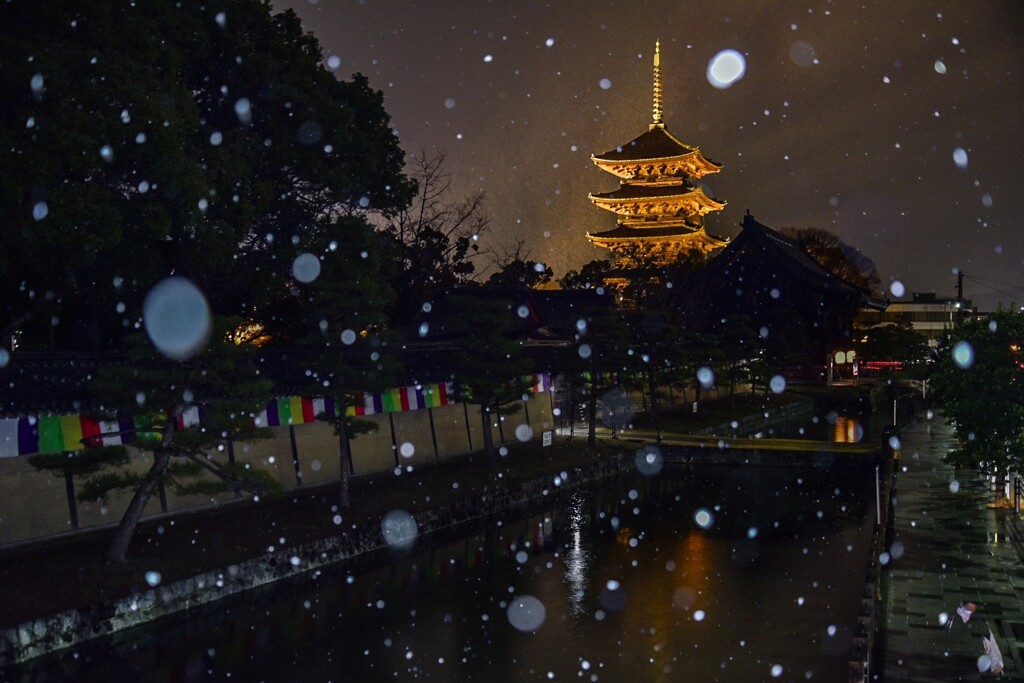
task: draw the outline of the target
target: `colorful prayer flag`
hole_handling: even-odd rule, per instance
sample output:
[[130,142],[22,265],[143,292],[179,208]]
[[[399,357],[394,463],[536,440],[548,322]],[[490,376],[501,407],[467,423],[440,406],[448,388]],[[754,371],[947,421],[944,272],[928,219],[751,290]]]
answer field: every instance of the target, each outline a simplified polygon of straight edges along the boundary
[[60,416],[43,416],[38,418],[38,427],[39,431],[38,444],[38,452],[43,453],[59,453],[64,451],[64,441],[61,426],[61,420]]
[[18,435],[19,431],[17,418],[0,419],[0,457],[14,457],[20,455]]

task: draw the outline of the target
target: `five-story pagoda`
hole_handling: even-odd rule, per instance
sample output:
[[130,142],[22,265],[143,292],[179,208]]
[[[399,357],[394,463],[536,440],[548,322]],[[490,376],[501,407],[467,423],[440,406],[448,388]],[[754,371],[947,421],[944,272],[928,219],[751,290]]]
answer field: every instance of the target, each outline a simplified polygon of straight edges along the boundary
[[706,233],[703,218],[707,213],[723,209],[727,203],[706,196],[698,181],[705,175],[719,172],[722,166],[705,158],[698,148],[683,143],[666,128],[662,116],[662,94],[659,40],[656,44],[654,56],[653,120],[648,131],[630,142],[604,154],[592,155],[592,160],[598,167],[620,177],[620,187],[612,192],[588,195],[598,207],[617,213],[620,219],[614,229],[586,236],[595,245],[612,250],[623,265],[642,259],[658,263],[669,263],[690,252],[709,253],[725,246],[726,242]]

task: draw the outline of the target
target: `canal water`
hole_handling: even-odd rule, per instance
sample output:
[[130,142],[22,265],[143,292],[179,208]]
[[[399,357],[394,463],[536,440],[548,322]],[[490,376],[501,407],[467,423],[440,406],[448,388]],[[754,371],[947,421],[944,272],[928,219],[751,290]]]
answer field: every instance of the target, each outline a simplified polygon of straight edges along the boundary
[[661,681],[846,680],[849,650],[856,627],[874,521],[873,470],[668,466],[652,476],[629,474],[586,491],[568,492],[533,512],[489,521],[446,537],[418,537],[409,547],[204,608],[50,657],[13,680],[182,681]]

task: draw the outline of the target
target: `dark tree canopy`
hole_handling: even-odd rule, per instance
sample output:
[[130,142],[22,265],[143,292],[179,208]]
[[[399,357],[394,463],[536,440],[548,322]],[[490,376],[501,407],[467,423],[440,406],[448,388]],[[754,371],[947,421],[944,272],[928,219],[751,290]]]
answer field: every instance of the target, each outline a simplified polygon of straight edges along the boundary
[[940,345],[938,366],[933,375],[935,394],[942,406],[943,412],[955,429],[957,447],[949,457],[958,464],[1006,468],[1019,472],[1024,464],[1024,314],[1004,309],[993,314],[987,319],[962,321]]
[[490,252],[491,264],[496,270],[490,276],[485,284],[489,286],[538,288],[550,283],[553,277],[553,270],[545,264],[536,261],[530,258],[530,254],[523,240],[517,240],[513,245]]
[[140,301],[156,281],[173,273],[191,278],[207,296],[215,313],[249,315],[277,291],[269,277],[287,273],[294,255],[293,238],[323,226],[342,214],[397,210],[411,195],[401,170],[402,155],[378,93],[360,76],[340,82],[320,64],[320,47],[291,11],[272,16],[267,1],[237,0],[206,5],[156,0],[151,2],[46,0],[6,2],[1,9],[0,74],[6,95],[0,106],[0,142],[7,151],[0,160],[5,182],[0,190],[0,214],[8,235],[0,261],[0,284],[7,293],[0,308],[4,337],[21,329],[25,346],[107,348],[138,320]]
[[874,263],[869,257],[859,250],[844,242],[836,235],[826,230],[812,227],[804,228],[784,227],[779,229],[780,233],[797,241],[806,252],[825,269],[850,284],[870,292],[877,292],[881,286],[881,281]]
[[563,289],[597,289],[605,286],[605,282],[612,274],[615,266],[613,261],[609,259],[597,259],[586,263],[578,270],[569,270],[558,282]]
[[[151,416],[156,437],[136,444],[153,453],[153,466],[143,478],[118,473],[94,475],[89,493],[101,496],[112,487],[136,489],[108,553],[109,560],[123,559],[135,525],[157,485],[174,485],[181,492],[266,488],[268,478],[221,458],[223,441],[262,436],[253,419],[273,391],[259,359],[227,335],[245,318],[265,322],[272,343],[285,344],[323,334],[329,362],[313,364],[324,387],[343,392],[348,382],[333,350],[344,343],[339,330],[362,336],[381,324],[389,297],[374,289],[391,254],[367,221],[370,214],[392,215],[406,205],[413,191],[402,170],[403,157],[380,95],[361,75],[341,82],[321,64],[320,47],[291,11],[273,15],[264,0],[225,0],[208,4],[151,0],[15,1],[0,5],[0,78],[8,95],[0,104],[0,142],[9,153],[0,156],[0,216],[8,230],[0,257],[0,324],[5,339],[20,330],[22,347],[72,350],[120,348],[130,362],[98,377],[93,389],[107,415]],[[170,352],[151,330],[163,317],[143,302],[169,275],[195,292],[206,329],[186,353]],[[174,331],[187,326],[182,311],[172,306],[166,318]],[[201,427],[180,420],[194,406],[203,409]]]
[[422,152],[408,162],[409,174],[416,187],[416,195],[408,206],[387,219],[381,231],[393,241],[397,266],[390,279],[397,296],[391,322],[396,326],[405,326],[420,313],[422,306],[468,283],[477,271],[474,261],[481,253],[477,243],[478,237],[489,228],[489,219],[484,210],[484,196],[481,191],[461,198],[455,195],[452,175],[448,172],[444,154],[429,156]]

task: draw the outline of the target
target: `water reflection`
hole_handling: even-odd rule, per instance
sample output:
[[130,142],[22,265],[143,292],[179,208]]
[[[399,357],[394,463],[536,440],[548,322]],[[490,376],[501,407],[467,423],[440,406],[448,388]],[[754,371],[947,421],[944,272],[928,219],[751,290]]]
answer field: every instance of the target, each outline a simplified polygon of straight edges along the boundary
[[568,598],[570,610],[573,614],[580,615],[584,613],[584,601],[588,584],[587,579],[589,568],[589,556],[583,538],[586,500],[583,493],[577,491],[572,494],[568,506],[569,529],[571,536],[565,559],[566,564],[565,579],[568,586]]
[[[873,520],[868,478],[849,471],[733,468],[668,468],[655,477],[630,477],[566,496],[548,507],[517,518],[493,519],[461,536],[417,538],[415,551],[392,551],[352,567],[316,573],[304,581],[278,586],[54,657],[14,681],[73,680],[327,680],[548,681],[767,680],[772,666],[783,666],[782,679],[845,680],[849,645],[856,628]],[[714,513],[714,523],[702,529],[693,518],[700,507]]]
[[858,443],[863,439],[864,433],[864,429],[856,418],[852,418],[844,416],[838,416],[835,418],[832,441],[836,443]]
[[789,438],[828,441],[836,443],[876,443],[881,435],[884,420],[871,420],[870,416],[858,417],[831,412],[823,416],[815,416],[808,420],[801,420],[781,423],[759,432],[749,435],[759,438]]

